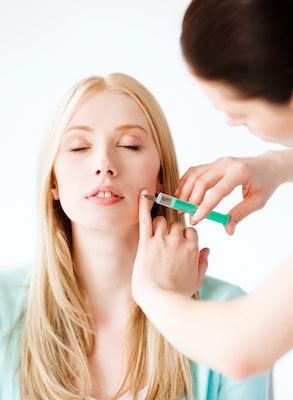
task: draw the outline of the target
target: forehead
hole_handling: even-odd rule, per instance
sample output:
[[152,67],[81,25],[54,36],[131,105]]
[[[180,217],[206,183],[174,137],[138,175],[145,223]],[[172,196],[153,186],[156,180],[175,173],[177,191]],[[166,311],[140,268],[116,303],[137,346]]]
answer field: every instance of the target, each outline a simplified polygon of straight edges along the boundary
[[76,124],[80,124],[103,127],[109,127],[121,125],[134,124],[139,125],[148,132],[150,132],[150,128],[146,116],[137,103],[127,94],[116,92],[94,92],[85,95],[78,104],[75,111],[68,124],[68,127]]

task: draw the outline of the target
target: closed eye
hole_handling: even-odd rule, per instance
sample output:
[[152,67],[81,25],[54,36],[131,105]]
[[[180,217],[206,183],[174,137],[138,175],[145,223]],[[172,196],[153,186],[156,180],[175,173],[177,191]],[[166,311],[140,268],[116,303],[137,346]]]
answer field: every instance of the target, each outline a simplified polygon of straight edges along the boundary
[[126,146],[117,146],[120,147],[128,149],[135,151],[137,151],[141,149],[141,146],[137,145],[131,145],[133,146],[129,145],[124,145]]
[[81,146],[82,147],[75,147],[70,149],[71,152],[75,152],[84,151],[89,149],[89,147],[85,147]]

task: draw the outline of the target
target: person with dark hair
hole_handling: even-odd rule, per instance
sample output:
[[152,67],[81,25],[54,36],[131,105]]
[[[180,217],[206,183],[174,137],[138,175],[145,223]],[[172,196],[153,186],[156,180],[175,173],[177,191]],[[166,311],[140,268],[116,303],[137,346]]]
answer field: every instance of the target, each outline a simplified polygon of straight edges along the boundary
[[[227,123],[231,125],[244,125],[254,134],[267,141],[279,143],[289,148],[278,151],[269,151],[257,157],[225,157],[208,164],[190,168],[181,179],[174,195],[200,205],[191,222],[195,224],[201,220],[226,196],[238,186],[242,186],[243,200],[229,211],[230,221],[226,228],[227,233],[233,234],[238,223],[249,214],[263,207],[276,189],[284,182],[293,182],[293,1],[286,0],[192,0],[186,12],[182,24],[181,44],[184,57],[192,73],[214,105],[226,114]],[[188,357],[211,367],[231,377],[242,378],[270,369],[276,361],[293,347],[293,253],[289,254],[278,268],[253,292],[239,299],[226,302],[195,302],[191,299],[193,270],[170,269],[171,262],[161,263],[159,270],[150,258],[142,256],[151,244],[158,239],[152,231],[151,220],[146,218],[146,207],[142,202],[140,228],[143,232],[133,276],[133,291],[135,299],[151,321],[176,348]]]

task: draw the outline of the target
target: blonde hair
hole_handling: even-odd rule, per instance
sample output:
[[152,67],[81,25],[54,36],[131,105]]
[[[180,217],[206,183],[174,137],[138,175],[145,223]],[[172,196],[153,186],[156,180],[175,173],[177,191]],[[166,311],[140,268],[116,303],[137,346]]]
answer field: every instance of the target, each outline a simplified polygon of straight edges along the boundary
[[[90,396],[91,384],[88,361],[94,341],[94,333],[91,327],[91,321],[80,293],[73,265],[72,251],[71,226],[58,201],[54,201],[51,192],[53,176],[53,166],[61,136],[69,120],[83,98],[92,92],[107,91],[115,91],[127,94],[137,103],[147,118],[161,161],[160,175],[164,191],[168,193],[174,193],[179,178],[177,161],[172,137],[164,115],[157,101],[145,87],[133,78],[121,73],[112,73],[105,78],[99,77],[91,77],[78,82],[61,101],[43,144],[39,162],[38,179],[38,238],[36,263],[31,282],[22,336],[22,352],[20,370],[21,399],[52,399],[84,400]],[[124,393],[130,391],[136,398],[145,373],[148,373],[148,385],[147,400],[176,400],[185,395],[192,400],[192,379],[189,362],[173,348],[147,319],[139,307],[133,301],[133,310],[129,321],[128,366],[122,386],[112,399],[117,399]],[[169,222],[176,221],[184,222],[183,217],[173,210],[166,208],[157,208],[156,214],[164,215]]]

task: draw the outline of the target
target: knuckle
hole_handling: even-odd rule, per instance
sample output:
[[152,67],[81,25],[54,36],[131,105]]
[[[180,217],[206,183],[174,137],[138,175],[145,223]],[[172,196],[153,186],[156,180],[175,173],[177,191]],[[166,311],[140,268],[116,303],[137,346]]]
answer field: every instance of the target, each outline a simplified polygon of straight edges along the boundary
[[149,224],[152,220],[150,216],[148,215],[144,215],[146,216],[142,216],[140,220],[140,223],[147,224]]
[[188,169],[186,174],[188,175],[192,175],[196,173],[197,169],[197,167],[193,166],[192,167],[188,167],[190,168]]
[[182,224],[178,221],[174,221],[172,222],[171,222],[169,226],[170,226],[170,229],[180,231],[183,229]]
[[182,244],[182,240],[181,236],[176,234],[177,235],[170,235],[169,239],[173,248],[176,249],[178,249]]
[[205,191],[208,186],[208,181],[206,177],[204,176],[206,175],[201,175],[203,176],[198,177],[196,183],[196,189],[199,191]]
[[259,209],[260,209],[264,207],[266,203],[267,199],[265,195],[261,193],[259,193],[254,199],[254,203],[258,210]]
[[242,162],[241,161],[237,161],[233,167],[233,169],[238,175],[244,177],[242,176],[246,176],[248,171],[248,167]]
[[225,184],[223,183],[225,182],[221,182],[221,184],[215,185],[213,189],[213,197],[217,199],[223,198],[228,192],[229,191]]
[[229,156],[224,156],[226,157],[221,157],[216,160],[215,163],[215,164],[219,164],[223,166],[224,167],[228,167],[232,164],[237,163],[237,161],[235,157]]
[[157,226],[161,225],[165,223],[165,218],[162,216],[158,216],[154,218],[153,223],[154,227],[159,227]]

